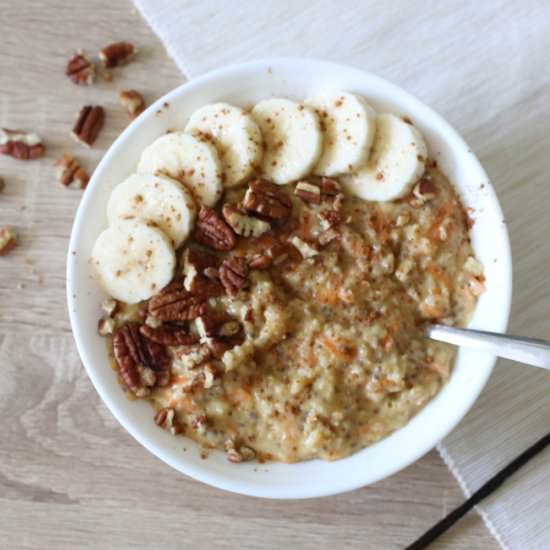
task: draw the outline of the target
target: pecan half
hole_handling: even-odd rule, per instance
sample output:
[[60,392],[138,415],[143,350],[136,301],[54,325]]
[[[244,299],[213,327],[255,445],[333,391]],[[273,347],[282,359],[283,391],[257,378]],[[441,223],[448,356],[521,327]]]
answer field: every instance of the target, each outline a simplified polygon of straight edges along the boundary
[[144,386],[138,368],[140,360],[137,344],[134,340],[132,332],[129,325],[124,325],[116,331],[113,337],[113,351],[118,367],[119,373],[124,383],[130,391],[137,395],[145,395]]
[[149,299],[148,308],[149,313],[154,317],[163,321],[179,321],[192,320],[206,312],[207,305],[204,297],[191,294],[184,288],[180,282],[176,282],[169,285],[158,294]]
[[224,289],[218,278],[218,269],[219,261],[217,257],[201,249],[192,247],[188,247],[184,252],[183,259],[183,268],[184,280],[183,285],[185,289],[194,294],[203,296],[207,298],[219,296],[224,293]]
[[218,250],[230,250],[236,245],[236,238],[234,233],[230,226],[216,214],[214,210],[204,205],[200,209],[198,216],[194,238],[199,242]]
[[135,90],[124,90],[119,92],[118,96],[120,104],[125,108],[129,115],[131,119],[136,118],[144,110],[145,106],[145,101],[143,97],[140,93]]
[[4,128],[0,130],[0,154],[8,155],[20,160],[26,160],[38,158],[43,156],[45,152],[45,148],[39,136],[34,133],[28,133]]
[[198,317],[195,322],[202,341],[204,341],[210,348],[214,357],[221,358],[224,353],[235,346],[242,344],[245,338],[244,332],[241,324],[225,312],[215,312]]
[[190,345],[198,342],[198,338],[195,334],[190,334],[184,327],[176,325],[164,325],[154,328],[147,325],[142,325],[140,328],[140,333],[148,339],[156,343],[168,346]]
[[91,61],[85,56],[83,50],[78,50],[69,60],[66,66],[65,73],[70,79],[74,83],[78,85],[84,85],[88,86],[93,83],[95,76],[95,68]]
[[297,196],[307,203],[320,204],[321,200],[321,189],[316,185],[309,183],[301,181],[296,186],[294,192]]
[[260,179],[250,182],[249,187],[244,197],[243,205],[246,210],[253,212],[271,219],[284,219],[290,216],[292,208],[292,203],[289,197],[274,184],[265,180]]
[[147,392],[147,386],[157,385],[162,387],[169,384],[171,373],[171,360],[166,351],[165,346],[156,343],[142,337],[138,323],[131,322],[124,325],[117,330],[113,337],[113,352],[119,366],[119,372],[128,389],[138,396],[144,396]]
[[103,107],[87,105],[81,108],[74,126],[71,133],[74,139],[82,143],[87,146],[91,146],[95,141],[104,124],[105,114]]
[[233,205],[229,204],[225,204],[222,209],[222,213],[229,226],[233,229],[235,233],[244,237],[258,237],[271,229],[270,223],[247,215],[241,212]]
[[0,227],[0,256],[8,254],[17,244],[17,239],[16,235],[9,226],[4,227]]
[[86,187],[89,180],[89,175],[71,155],[65,153],[62,157],[57,160],[55,164],[56,170],[56,174],[58,181],[67,187],[72,186],[78,186],[81,190]]
[[232,297],[236,295],[238,291],[244,288],[248,285],[248,267],[245,257],[233,256],[225,259],[220,268],[220,279],[228,295]]
[[131,43],[122,41],[120,42],[113,43],[103,48],[99,53],[99,58],[104,64],[106,68],[111,68],[127,64],[134,56],[136,52],[136,47]]

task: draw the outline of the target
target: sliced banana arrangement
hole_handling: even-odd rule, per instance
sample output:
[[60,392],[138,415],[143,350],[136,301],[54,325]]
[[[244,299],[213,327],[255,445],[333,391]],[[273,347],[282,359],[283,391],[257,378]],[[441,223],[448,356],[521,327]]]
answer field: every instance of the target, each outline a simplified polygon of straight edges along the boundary
[[115,299],[131,304],[147,299],[156,293],[169,283],[174,274],[175,256],[173,247],[168,237],[159,229],[140,220],[131,219],[118,221],[102,232],[96,241],[92,253],[92,262],[95,268],[99,282],[106,292]]
[[216,103],[207,105],[195,111],[186,126],[185,131],[192,134],[205,135],[210,137],[219,153],[223,168],[225,187],[232,187],[244,182],[260,164],[263,152],[262,143],[262,135],[253,117],[242,109],[226,103]]
[[133,174],[117,186],[111,194],[107,207],[107,214],[110,225],[121,219],[136,218],[144,221],[153,223],[169,237],[175,248],[179,247],[191,232],[196,214],[196,207],[193,197],[188,189],[177,181],[161,175],[145,174]]
[[137,172],[141,174],[162,174],[176,179],[185,184],[199,202],[208,206],[213,206],[220,198],[223,190],[222,179],[222,170],[218,152],[213,144],[207,140],[181,132],[172,132],[162,136],[156,140],[144,150],[138,163]]
[[407,193],[423,174],[427,155],[427,148],[422,136],[414,126],[391,114],[377,115],[376,124],[376,131],[372,153],[367,163],[355,173],[342,179],[343,184],[349,192],[363,199],[375,201],[390,201],[400,197]]
[[351,93],[335,91],[319,93],[307,99],[306,104],[312,107],[319,116],[323,130],[323,150],[319,160],[313,169],[314,174],[324,176],[337,176],[351,172],[357,169],[368,160],[375,133],[376,117],[376,112],[365,100]]
[[274,99],[262,100],[253,107],[252,113],[260,128],[263,136],[265,147],[262,169],[267,178],[280,185],[286,184],[297,180],[309,174],[319,158],[322,148],[322,134],[319,120],[312,108],[286,99]]
[[[270,98],[259,102],[250,110],[221,102],[205,105],[192,113],[183,131],[174,131],[159,137],[142,152],[135,172],[114,188],[107,205],[108,228],[98,237],[91,253],[99,284],[113,297],[127,303],[136,303],[150,298],[172,280],[176,262],[176,252],[193,232],[197,211],[204,205],[215,208],[226,189],[236,188],[259,176],[280,185],[293,184],[311,175],[338,177],[347,192],[368,201],[391,201],[406,195],[423,174],[428,152],[423,137],[413,125],[392,114],[377,114],[364,98],[349,92],[331,90],[314,93],[302,103],[282,98]],[[255,232],[270,231],[270,224],[259,219]],[[237,211],[222,213],[226,217],[247,217]]]

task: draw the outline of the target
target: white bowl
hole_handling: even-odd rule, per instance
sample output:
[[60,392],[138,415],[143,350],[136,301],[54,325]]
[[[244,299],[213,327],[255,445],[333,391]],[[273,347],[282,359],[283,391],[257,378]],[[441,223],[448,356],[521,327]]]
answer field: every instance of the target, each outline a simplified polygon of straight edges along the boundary
[[96,329],[104,294],[94,281],[89,258],[94,241],[106,225],[106,205],[111,189],[134,171],[141,151],[168,129],[183,128],[192,110],[209,102],[224,101],[244,106],[270,96],[282,96],[301,100],[319,88],[341,89],[364,95],[376,109],[409,116],[422,132],[428,144],[431,155],[458,189],[466,205],[472,208],[476,222],[472,230],[473,247],[485,268],[487,291],[481,296],[471,323],[472,327],[498,332],[506,330],[511,299],[511,260],[508,236],[500,206],[486,174],[475,156],[455,130],[436,113],[405,91],[375,76],[358,69],[312,59],[269,59],[225,68],[188,82],[163,97],[150,107],[121,134],[100,162],[83,197],[75,219],[68,256],[67,277],[68,306],[72,328],[81,359],[94,386],[109,409],[130,434],[152,453],[179,471],[205,483],[233,492],[268,498],[304,498],[328,495],[350,490],[376,482],[411,464],[431,449],[454,428],[471,407],[487,381],[495,361],[493,356],[461,349],[450,379],[437,396],[404,427],[381,441],[347,458],[332,462],[316,460],[294,464],[268,463],[229,464],[221,452],[215,452],[206,460],[200,459],[198,446],[186,438],[175,438],[154,426],[151,406],[145,402],[131,402],[125,397],[108,362],[105,346]]

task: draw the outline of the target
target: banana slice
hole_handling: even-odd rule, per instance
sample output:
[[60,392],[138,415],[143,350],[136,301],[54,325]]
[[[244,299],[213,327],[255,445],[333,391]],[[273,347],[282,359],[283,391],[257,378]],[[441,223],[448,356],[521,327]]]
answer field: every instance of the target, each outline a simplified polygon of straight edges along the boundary
[[110,225],[120,219],[135,218],[155,223],[171,239],[175,248],[179,247],[189,234],[192,229],[196,213],[196,207],[191,193],[180,183],[165,176],[149,174],[134,174],[118,185],[111,194],[107,208],[107,214]]
[[319,160],[313,169],[313,173],[322,176],[335,176],[352,173],[368,160],[374,137],[376,113],[372,107],[359,97],[347,92],[335,91],[330,91],[317,94],[306,100],[306,104],[312,107],[317,113],[320,119],[323,132],[323,150]]
[[92,253],[92,262],[96,272],[98,281],[107,293],[115,299],[131,304],[150,298],[169,283],[173,276],[175,265],[175,256],[173,248],[167,236],[159,229],[136,219],[119,221],[102,232],[95,242]]
[[322,145],[322,135],[318,118],[314,111],[309,107],[289,100],[273,98],[261,101],[253,109],[252,113],[262,132],[265,147],[262,165],[262,170],[265,176],[277,184],[285,184],[303,177],[310,173],[320,156]]
[[427,154],[427,147],[421,134],[413,125],[405,122],[400,118],[391,114],[377,115],[375,137],[370,158],[366,165],[350,176],[345,176],[341,180],[348,191],[363,199],[377,201],[390,201],[400,197],[407,193],[415,182],[420,178],[424,171]]
[[222,170],[218,154],[214,145],[205,140],[180,132],[173,132],[161,136],[143,151],[138,165],[137,172],[143,174],[162,174],[178,180],[187,186],[199,203],[213,206],[221,196],[223,190],[222,183]]
[[200,108],[192,114],[186,127],[185,131],[194,135],[198,134],[206,134],[211,138],[219,153],[224,172],[224,187],[232,187],[241,183],[250,176],[255,168],[259,167],[262,156],[262,136],[258,126],[250,114],[245,113],[242,109],[226,103],[214,103]]

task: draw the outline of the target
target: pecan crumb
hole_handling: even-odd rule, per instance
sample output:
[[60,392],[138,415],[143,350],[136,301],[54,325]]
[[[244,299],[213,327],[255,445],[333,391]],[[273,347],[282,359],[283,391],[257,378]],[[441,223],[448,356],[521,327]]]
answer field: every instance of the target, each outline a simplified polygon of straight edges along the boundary
[[94,143],[104,124],[105,114],[103,107],[87,105],[81,108],[74,126],[71,133],[74,139],[89,147]]
[[39,136],[34,133],[27,133],[16,130],[12,130],[4,128],[0,130],[0,154],[8,155],[20,160],[26,160],[38,158],[43,156],[45,152],[45,148]]
[[8,254],[17,244],[17,239],[16,235],[9,226],[4,227],[0,227],[0,256]]
[[176,421],[175,414],[176,412],[174,408],[170,407],[166,407],[158,410],[154,417],[154,421],[156,425],[168,431],[173,435],[177,435],[184,432],[184,426],[180,423]]
[[232,256],[225,259],[221,266],[219,271],[221,281],[228,295],[232,297],[236,295],[238,291],[244,288],[248,285],[248,268],[247,263],[244,257]]
[[118,96],[120,104],[125,108],[129,115],[131,119],[135,118],[144,111],[145,106],[145,102],[143,97],[140,93],[135,90],[131,89],[132,90],[126,90],[120,91]]
[[296,195],[304,201],[309,203],[320,204],[321,200],[321,189],[316,185],[301,181],[296,186],[294,191]]
[[226,453],[226,457],[229,462],[236,463],[241,463],[241,462],[254,460],[256,456],[256,452],[252,448],[245,445],[240,445],[238,449],[236,448],[235,443],[232,439],[227,439],[224,443],[224,448]]
[[229,204],[225,204],[222,209],[222,214],[226,221],[236,234],[246,237],[258,237],[271,229],[270,224],[266,221],[255,218],[242,213],[233,205]]
[[333,228],[331,227],[320,233],[318,237],[318,241],[321,246],[325,246],[331,242],[339,238],[340,234]]
[[268,218],[275,219],[284,219],[290,216],[292,208],[292,203],[288,196],[274,184],[265,180],[260,179],[250,182],[249,187],[244,197],[243,206],[247,210]]
[[127,64],[134,56],[136,52],[136,47],[131,43],[122,41],[120,42],[113,43],[103,48],[99,53],[99,58],[104,64],[106,68],[111,68]]
[[88,172],[82,168],[78,162],[69,154],[65,153],[62,157],[57,160],[55,164],[56,170],[56,174],[58,181],[67,187],[76,186],[83,190],[86,187],[89,180]]
[[204,204],[200,210],[198,216],[195,233],[195,239],[200,242],[217,250],[230,250],[236,245],[236,238],[234,233],[230,226],[216,214],[214,210]]
[[65,73],[70,79],[74,83],[78,85],[84,85],[88,86],[93,83],[95,76],[95,68],[92,62],[87,58],[82,50],[78,50],[69,60],[66,66]]

